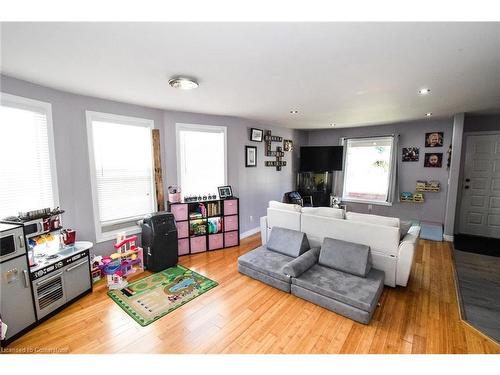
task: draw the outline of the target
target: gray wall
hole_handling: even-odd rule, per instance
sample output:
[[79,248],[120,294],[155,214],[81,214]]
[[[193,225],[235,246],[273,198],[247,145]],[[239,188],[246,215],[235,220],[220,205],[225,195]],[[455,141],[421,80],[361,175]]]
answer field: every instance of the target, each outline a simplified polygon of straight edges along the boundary
[[[176,160],[175,127],[176,122],[228,126],[228,184],[233,186],[234,194],[240,197],[241,221],[241,232],[249,231],[258,226],[260,216],[265,215],[267,202],[272,199],[280,200],[283,193],[293,188],[298,152],[286,153],[285,159],[289,164],[279,172],[271,167],[264,167],[264,143],[249,142],[249,129],[253,127],[272,130],[274,134],[295,141],[297,149],[304,140],[304,135],[299,131],[268,126],[239,118],[167,111],[74,94],[45,87],[2,75],[0,75],[0,91],[11,94],[47,102],[52,104],[55,149],[60,206],[66,210],[63,219],[65,226],[77,229],[77,239],[95,241],[95,237],[86,126],[85,110],[89,110],[152,119],[160,130],[162,142],[162,162],[165,188],[177,181]],[[244,145],[256,145],[258,149],[258,168],[244,168]],[[94,249],[96,253],[103,254],[112,252],[111,241],[96,244]]]
[[[425,200],[424,204],[414,203],[402,203],[396,202],[391,206],[374,205],[371,213],[382,215],[399,217],[403,219],[415,219],[439,222],[444,223],[447,191],[448,173],[446,166],[447,157],[446,153],[451,142],[453,123],[452,119],[427,119],[421,121],[398,123],[377,126],[316,130],[307,132],[307,144],[311,146],[338,145],[342,137],[350,137],[371,136],[391,134],[400,134],[399,159],[401,161],[401,148],[411,146],[420,147],[420,157],[419,162],[401,162],[399,182],[400,191],[415,191],[415,182],[420,179],[427,180],[440,180],[442,188],[440,193],[425,193]],[[425,148],[425,132],[440,131],[444,132],[444,144],[442,148]],[[425,152],[443,152],[443,168],[423,168]],[[348,210],[359,212],[368,212],[368,204],[348,203]]]

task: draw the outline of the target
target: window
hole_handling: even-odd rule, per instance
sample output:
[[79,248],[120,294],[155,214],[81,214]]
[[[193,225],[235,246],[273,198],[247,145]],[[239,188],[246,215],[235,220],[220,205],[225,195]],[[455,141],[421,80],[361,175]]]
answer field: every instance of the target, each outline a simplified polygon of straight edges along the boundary
[[380,204],[388,204],[392,169],[392,156],[394,140],[393,136],[385,137],[359,138],[346,139],[344,144],[346,148],[344,175],[343,196],[343,200],[357,202],[362,202]]
[[211,193],[217,194],[217,187],[226,185],[226,127],[218,126],[192,125],[188,124],[176,124],[177,142],[177,157],[178,181],[183,195],[205,195]]
[[53,208],[58,205],[58,197],[52,127],[51,104],[7,94],[1,93],[0,120],[0,218],[8,216],[17,216],[20,211],[29,211],[48,207]]
[[128,234],[139,232],[139,228],[135,223],[145,215],[155,211],[155,202],[151,129],[154,127],[154,122],[149,120],[87,111],[87,124],[93,198],[97,241],[113,239],[117,232],[124,231]]

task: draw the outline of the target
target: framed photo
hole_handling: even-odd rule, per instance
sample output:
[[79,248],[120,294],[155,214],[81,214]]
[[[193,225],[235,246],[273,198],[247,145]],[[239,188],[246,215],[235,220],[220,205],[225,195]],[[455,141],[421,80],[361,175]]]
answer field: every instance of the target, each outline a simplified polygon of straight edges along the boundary
[[443,153],[425,153],[424,166],[424,167],[435,168],[441,168],[442,166]]
[[283,142],[283,147],[284,151],[293,151],[293,141],[291,140],[286,140],[286,138]]
[[263,140],[263,129],[251,128],[250,140],[253,141],[258,142],[262,142]]
[[442,132],[432,132],[430,133],[426,133],[425,136],[425,147],[442,147],[443,145],[444,137],[444,133]]
[[257,165],[257,147],[253,146],[245,146],[245,166],[248,167],[256,167]]
[[405,162],[418,162],[419,160],[419,148],[417,147],[410,147],[406,148],[402,148],[402,161]]
[[231,186],[229,185],[225,186],[218,187],[219,198],[221,199],[232,198],[233,195]]

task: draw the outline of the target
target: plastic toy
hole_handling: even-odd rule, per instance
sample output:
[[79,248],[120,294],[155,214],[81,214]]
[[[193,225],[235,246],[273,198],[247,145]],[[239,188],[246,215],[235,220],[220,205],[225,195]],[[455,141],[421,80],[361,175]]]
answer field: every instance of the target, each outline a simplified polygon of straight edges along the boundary
[[101,257],[99,267],[102,274],[106,275],[108,288],[111,289],[121,289],[127,286],[127,276],[131,274],[143,272],[144,271],[143,260],[143,249],[136,246],[137,236],[126,237],[124,233],[121,233],[117,235],[115,246],[114,247],[117,251],[109,256]]

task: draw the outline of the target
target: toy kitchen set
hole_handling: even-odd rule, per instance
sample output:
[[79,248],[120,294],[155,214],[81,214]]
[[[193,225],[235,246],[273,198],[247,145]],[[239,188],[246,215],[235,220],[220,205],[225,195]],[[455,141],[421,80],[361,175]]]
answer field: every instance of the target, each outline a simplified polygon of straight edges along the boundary
[[94,244],[84,241],[76,241],[76,231],[69,229],[63,229],[61,219],[64,212],[58,208],[54,209],[46,209],[19,213],[19,216],[5,218],[0,221],[0,335],[2,347],[20,336],[40,322],[53,315],[72,302],[92,290],[89,252]]

